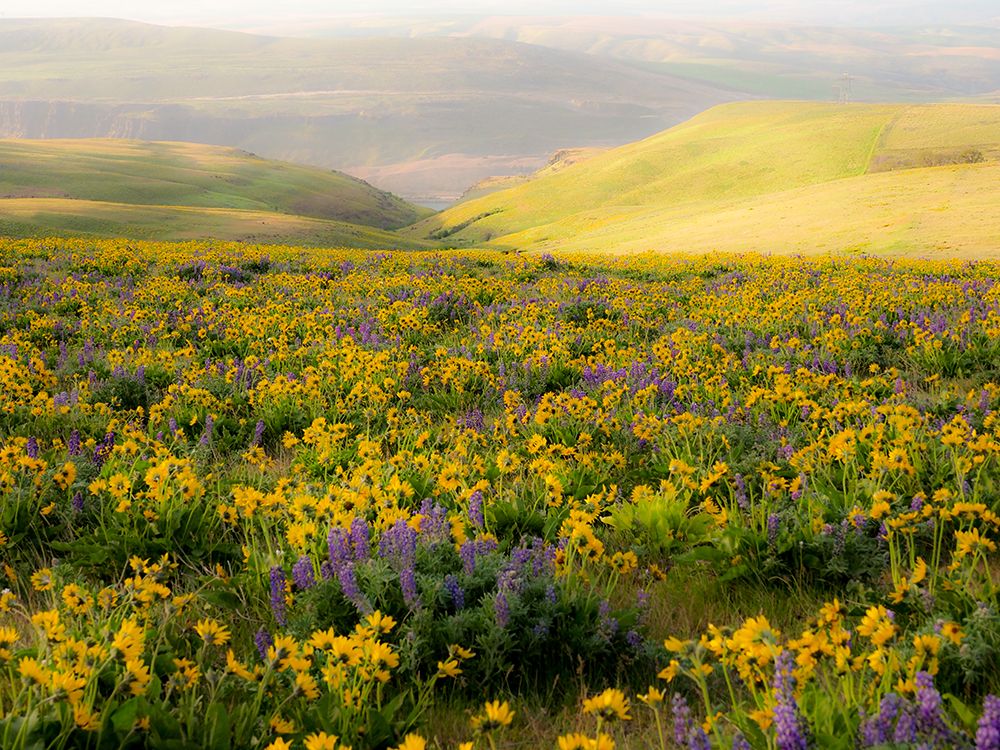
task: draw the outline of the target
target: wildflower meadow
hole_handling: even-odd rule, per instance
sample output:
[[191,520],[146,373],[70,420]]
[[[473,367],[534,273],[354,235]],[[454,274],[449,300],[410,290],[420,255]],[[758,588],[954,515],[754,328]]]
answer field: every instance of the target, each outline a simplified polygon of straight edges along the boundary
[[631,748],[1000,748],[1000,565],[1000,263],[851,257],[517,255],[492,251],[374,252],[210,243],[159,244],[80,239],[0,242],[0,748],[370,749]]

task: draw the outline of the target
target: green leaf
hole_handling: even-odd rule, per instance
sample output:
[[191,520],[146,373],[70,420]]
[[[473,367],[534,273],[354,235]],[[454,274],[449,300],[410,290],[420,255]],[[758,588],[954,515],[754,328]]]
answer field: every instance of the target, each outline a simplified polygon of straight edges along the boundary
[[977,716],[975,710],[971,708],[956,696],[949,693],[943,696],[949,703],[953,714],[959,719],[966,729],[971,730],[975,728],[977,723]]
[[112,714],[111,719],[112,725],[117,732],[124,734],[130,732],[135,725],[138,718],[138,712],[140,704],[140,698],[134,697],[121,704]]
[[230,746],[230,737],[231,731],[229,713],[221,703],[213,703],[207,711],[205,720],[207,729],[208,741],[206,748],[210,750],[227,750]]

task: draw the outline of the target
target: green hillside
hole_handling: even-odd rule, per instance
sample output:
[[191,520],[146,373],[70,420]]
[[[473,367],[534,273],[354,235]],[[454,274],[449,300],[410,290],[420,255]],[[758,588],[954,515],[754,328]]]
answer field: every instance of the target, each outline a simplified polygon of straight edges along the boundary
[[407,225],[431,212],[341,173],[262,159],[239,150],[198,144],[95,139],[78,140],[0,140],[0,198],[68,198],[131,204],[236,209],[282,213],[390,229]]
[[839,105],[795,102],[753,102],[720,106],[651,138],[613,150],[553,174],[451,208],[403,231],[457,245],[476,243],[533,250],[564,249],[606,251],[727,249],[802,252],[850,248],[907,252],[947,247],[971,255],[1000,250],[1000,192],[996,164],[1000,154],[1000,107],[965,105]]
[[163,241],[210,240],[320,247],[349,247],[379,249],[416,249],[428,247],[428,243],[402,237],[395,232],[343,222],[270,212],[235,209],[142,205],[58,198],[13,198],[0,201],[0,236],[17,237],[59,236],[143,239]]

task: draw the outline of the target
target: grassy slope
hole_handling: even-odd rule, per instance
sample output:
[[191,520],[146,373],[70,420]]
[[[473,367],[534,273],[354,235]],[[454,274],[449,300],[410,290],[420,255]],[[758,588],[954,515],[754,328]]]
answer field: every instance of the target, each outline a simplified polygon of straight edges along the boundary
[[722,249],[800,252],[853,249],[902,252],[944,250],[974,255],[995,252],[1000,246],[996,164],[911,169],[868,175],[868,166],[885,152],[898,157],[936,151],[949,154],[974,145],[990,159],[1000,146],[1000,107],[858,105],[845,108],[834,105],[787,102],[725,104],[655,137],[608,152],[556,174],[446,210],[406,231],[425,236],[444,236],[449,243],[487,242],[504,247],[617,251]]
[[148,205],[176,205],[275,212],[360,224],[385,229],[398,228],[430,213],[347,175],[258,158],[234,149],[194,144],[93,139],[32,141],[0,139],[0,197],[58,197]]
[[459,202],[469,201],[523,184],[531,180],[557,173],[573,165],[593,157],[608,150],[603,148],[576,148],[574,149],[563,149],[553,154],[548,164],[530,174],[497,176],[488,178],[477,183],[468,189],[461,197]]
[[19,237],[42,236],[71,236],[122,237],[168,241],[200,239],[229,240],[265,244],[280,244],[322,247],[352,247],[382,249],[415,249],[429,246],[424,242],[400,237],[397,233],[349,223],[269,212],[232,209],[176,206],[155,206],[54,198],[14,198],[0,201],[0,235]]
[[859,176],[746,199],[706,213],[684,209],[639,211],[625,218],[597,213],[574,216],[573,235],[565,240],[551,240],[552,226],[504,237],[504,243],[541,250],[588,251],[599,249],[622,253],[647,251],[734,252],[754,251],[779,253],[854,252],[926,256],[995,257],[1000,251],[1000,201],[996,192],[1000,181],[1000,165],[993,163],[967,167],[946,166]]

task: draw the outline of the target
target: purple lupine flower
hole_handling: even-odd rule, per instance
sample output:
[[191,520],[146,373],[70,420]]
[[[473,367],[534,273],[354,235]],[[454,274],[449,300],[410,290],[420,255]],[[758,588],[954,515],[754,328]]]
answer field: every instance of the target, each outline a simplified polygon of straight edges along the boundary
[[343,566],[349,563],[353,562],[353,555],[348,537],[347,531],[341,527],[332,527],[328,533],[327,543],[329,559],[334,570],[338,570]]
[[860,531],[864,528],[866,521],[866,516],[862,513],[855,513],[851,518],[851,523],[853,524],[854,528]]
[[458,419],[458,425],[465,429],[479,432],[483,431],[485,424],[483,412],[479,408],[474,408]]
[[210,445],[214,425],[214,421],[211,415],[207,415],[205,421],[205,426],[203,434],[199,442],[201,446],[206,447]]
[[307,556],[303,554],[292,567],[292,576],[295,587],[300,590],[306,590],[315,586],[315,580],[314,567],[311,559]]
[[172,437],[176,437],[179,427],[177,422],[175,418],[171,417],[168,421],[168,428]]
[[549,585],[546,590],[545,596],[547,601],[554,606],[557,602],[557,594],[556,589],[554,585]]
[[861,726],[861,746],[866,748],[875,747],[891,743],[893,735],[893,726],[901,709],[901,699],[896,693],[889,693],[881,699],[878,713],[873,717],[863,720]]
[[767,523],[768,544],[773,546],[776,541],[780,526],[780,517],[776,514],[768,514]]
[[108,432],[103,440],[96,445],[92,460],[98,467],[102,467],[105,462],[112,452],[116,436],[114,432]]
[[463,543],[459,549],[459,554],[463,562],[463,567],[465,574],[470,576],[474,573],[476,561],[476,543],[470,540]]
[[485,556],[494,551],[498,548],[498,544],[496,540],[488,538],[478,538],[475,543],[476,545],[476,554],[481,557]]
[[372,609],[371,605],[367,598],[361,591],[356,579],[355,571],[353,563],[348,563],[339,568],[337,575],[343,595],[354,604],[356,608],[361,614],[366,615],[371,613]]
[[356,516],[352,521],[350,529],[350,540],[355,560],[361,561],[367,560],[370,554],[370,531],[368,523],[364,518]]
[[748,499],[746,489],[746,483],[742,474],[735,474],[733,480],[735,487],[735,493],[738,507],[743,510],[748,509]]
[[71,434],[67,444],[68,454],[70,456],[77,456],[81,454],[81,439],[79,430],[74,429]]
[[711,750],[711,743],[709,737],[701,725],[694,722],[689,730],[686,747],[690,750]]
[[639,632],[633,629],[631,629],[626,632],[625,640],[631,648],[638,650],[642,644],[642,637]]
[[978,723],[975,739],[975,750],[1000,750],[1000,698],[993,695],[986,695],[983,704],[983,712]]
[[636,608],[639,613],[639,618],[640,622],[644,620],[649,610],[650,594],[645,589],[639,588],[636,594]]
[[917,728],[913,710],[911,705],[904,703],[901,707],[892,739],[893,743],[914,743],[917,739]]
[[674,693],[672,700],[672,709],[674,736],[675,744],[679,747],[684,747],[687,743],[687,739],[694,724],[691,711],[684,697],[678,693]]
[[485,527],[485,522],[483,510],[483,495],[481,491],[477,490],[469,497],[468,506],[468,513],[470,520],[475,527],[481,529]]
[[74,512],[81,513],[84,509],[84,497],[82,491],[77,491],[74,495],[71,502],[71,506]]
[[775,700],[775,706],[773,711],[777,750],[807,750],[809,743],[798,708],[795,696],[796,681],[794,676],[795,658],[790,650],[784,650],[776,660],[773,689]]
[[39,449],[37,440],[33,435],[27,439],[25,449],[27,456],[34,459],[38,457]]
[[457,578],[454,574],[448,574],[444,580],[444,587],[455,609],[460,610],[464,608],[464,592]]
[[278,624],[284,626],[287,622],[285,597],[286,589],[286,578],[284,570],[281,566],[273,566],[270,572],[270,600],[272,612]]
[[731,747],[734,750],[752,750],[752,747],[748,741],[741,732],[737,731],[734,735]]
[[255,644],[261,659],[266,662],[269,648],[273,645],[273,639],[268,631],[261,627],[256,633],[254,637]]
[[404,600],[407,606],[414,608],[418,608],[420,604],[414,568],[411,565],[399,572],[399,578]]
[[517,572],[517,568],[509,565],[498,573],[497,580],[497,587],[498,591],[520,593],[521,587],[521,583]]
[[[420,527],[420,538],[425,545],[430,544],[431,546],[450,541],[451,535],[451,528],[446,507],[429,499],[425,499],[421,504],[419,514],[423,517]],[[415,546],[416,533],[413,537]]]
[[933,746],[954,746],[954,734],[946,723],[942,708],[942,697],[934,685],[933,677],[925,671],[919,671],[915,678],[916,688],[916,700],[917,712],[916,716],[917,730],[923,738],[930,741]]
[[498,592],[494,600],[494,612],[497,625],[502,629],[506,627],[509,622],[510,615],[509,604],[505,594],[502,592]]
[[257,447],[261,445],[265,430],[265,424],[263,420],[258,420],[255,426],[255,429],[251,447]]
[[619,626],[619,622],[611,613],[610,603],[606,600],[602,600],[599,606],[599,612],[600,620],[599,629],[608,639],[618,631]]
[[379,545],[379,556],[387,560],[399,571],[407,567],[412,567],[415,562],[417,539],[417,532],[405,521],[400,519],[384,533]]

